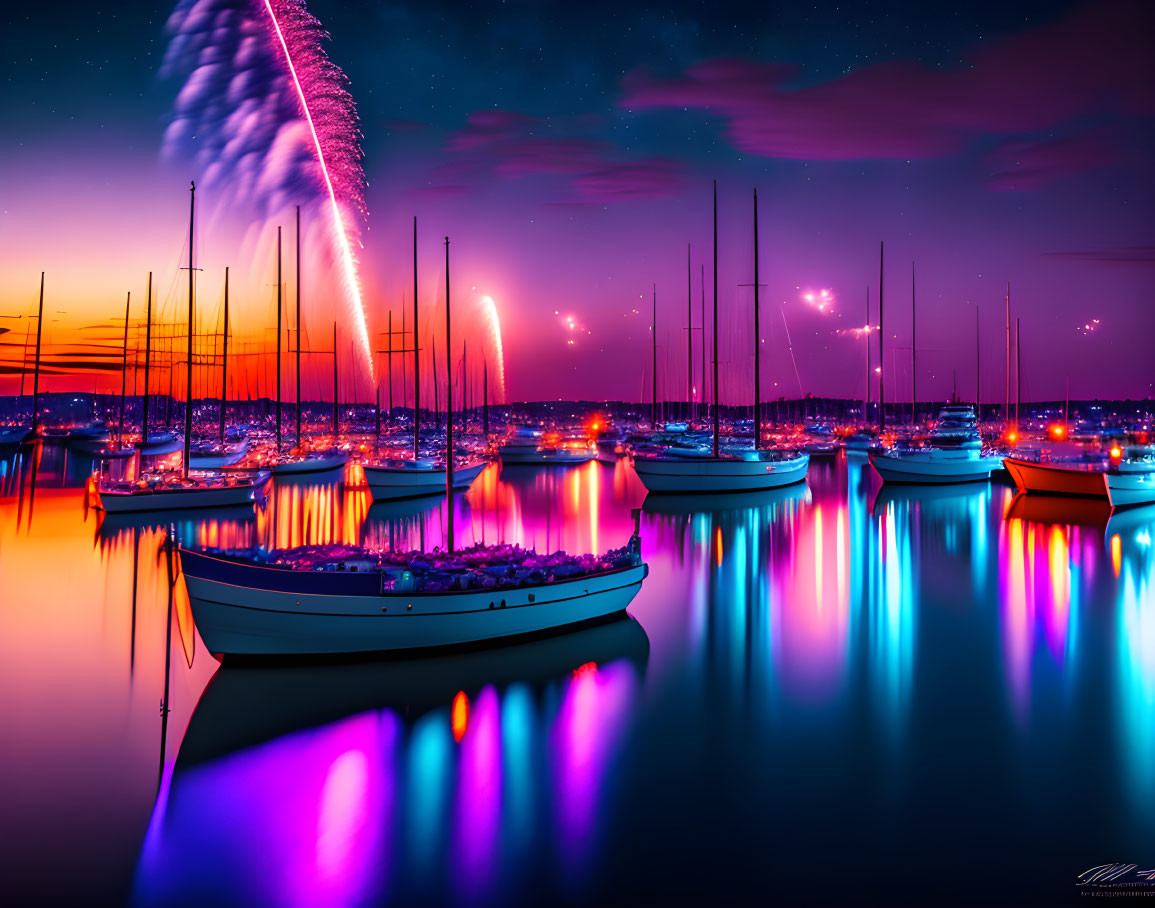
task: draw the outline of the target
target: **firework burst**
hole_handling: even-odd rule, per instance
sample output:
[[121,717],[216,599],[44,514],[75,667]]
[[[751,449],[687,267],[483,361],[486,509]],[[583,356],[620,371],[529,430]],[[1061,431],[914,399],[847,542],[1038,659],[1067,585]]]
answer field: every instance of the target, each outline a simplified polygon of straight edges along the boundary
[[163,154],[170,159],[192,159],[206,188],[228,202],[230,213],[264,221],[294,204],[312,208],[313,219],[328,224],[329,252],[370,374],[372,363],[356,262],[358,218],[366,213],[359,122],[345,75],[324,53],[326,34],[301,0],[182,0],[167,23],[171,38],[160,75],[183,80],[163,142]]

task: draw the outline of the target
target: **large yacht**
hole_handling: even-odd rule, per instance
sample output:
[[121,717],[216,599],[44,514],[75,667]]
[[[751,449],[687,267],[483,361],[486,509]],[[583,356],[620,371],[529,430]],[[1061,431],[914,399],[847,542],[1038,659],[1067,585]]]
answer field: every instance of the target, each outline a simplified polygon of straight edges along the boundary
[[892,449],[875,457],[872,462],[875,469],[885,482],[924,484],[938,484],[983,481],[989,481],[991,472],[1002,465],[1001,457],[983,454],[981,439],[973,406],[955,404],[944,407],[930,436]]

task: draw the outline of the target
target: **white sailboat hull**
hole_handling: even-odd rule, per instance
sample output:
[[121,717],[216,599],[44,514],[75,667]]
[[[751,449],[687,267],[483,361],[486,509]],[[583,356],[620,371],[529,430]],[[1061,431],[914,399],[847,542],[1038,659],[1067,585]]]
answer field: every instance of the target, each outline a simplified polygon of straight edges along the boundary
[[[374,501],[395,500],[444,493],[446,484],[446,472],[444,468],[433,467],[426,469],[403,467],[371,466],[363,466],[365,477]],[[455,468],[453,475],[453,489],[458,490],[468,489],[486,466],[484,462],[461,468]]]
[[731,460],[727,459],[711,460],[691,459],[687,460],[635,458],[634,470],[648,491],[659,493],[704,493],[756,491],[781,487],[805,480],[810,457],[803,455],[786,461]]
[[554,464],[563,465],[584,463],[597,458],[596,450],[585,450],[563,449],[541,450],[529,447],[512,446],[499,449],[500,458],[504,464],[513,465],[547,465]]
[[207,648],[216,655],[291,655],[381,652],[466,644],[534,633],[593,620],[624,611],[637,593],[648,570],[646,564],[609,573],[586,576],[535,587],[434,593],[387,592],[379,595],[340,596],[256,589],[185,575],[196,626]]
[[1001,467],[1002,459],[998,457],[983,457],[966,450],[953,451],[935,450],[936,451],[906,453],[899,455],[881,455],[873,458],[872,465],[884,482],[920,484],[946,484],[988,481],[992,471]]
[[249,446],[246,442],[238,445],[228,446],[223,449],[200,452],[194,450],[190,454],[190,469],[202,469],[209,470],[237,464],[246,456]]
[[209,488],[189,488],[177,487],[154,490],[141,490],[130,492],[99,491],[99,507],[110,513],[126,513],[167,510],[179,510],[226,507],[253,503],[261,497],[263,482],[259,481],[251,485],[230,486]]
[[1133,472],[1110,472],[1106,474],[1109,500],[1113,507],[1131,507],[1155,503],[1155,472]]
[[343,469],[348,459],[348,454],[343,451],[322,456],[275,463],[272,467],[272,473],[277,476],[296,475],[328,472]]

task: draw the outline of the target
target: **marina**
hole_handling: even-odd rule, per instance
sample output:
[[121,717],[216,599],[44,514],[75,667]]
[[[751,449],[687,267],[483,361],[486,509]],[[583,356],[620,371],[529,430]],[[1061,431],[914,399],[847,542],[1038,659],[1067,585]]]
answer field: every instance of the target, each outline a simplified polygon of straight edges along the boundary
[[[430,650],[409,657],[272,663],[212,658],[215,628],[198,611],[199,590],[186,575],[191,553],[247,549],[348,553],[444,549],[448,515],[445,496],[373,503],[369,489],[335,481],[272,486],[265,506],[136,515],[88,511],[63,447],[42,455],[35,489],[26,466],[0,508],[5,727],[20,746],[5,750],[6,815],[27,832],[9,848],[7,878],[30,893],[54,875],[38,847],[44,836],[84,857],[76,883],[52,883],[65,896],[162,904],[189,899],[276,901],[286,874],[312,899],[328,902],[618,899],[646,869],[647,893],[706,899],[721,865],[742,867],[727,885],[754,893],[762,878],[743,834],[722,830],[705,848],[688,830],[716,823],[720,804],[754,799],[767,814],[793,818],[773,836],[778,857],[800,871],[781,891],[802,898],[833,847],[850,870],[899,887],[913,871],[887,864],[890,853],[908,854],[929,885],[962,855],[1015,847],[1017,866],[954,884],[958,896],[979,898],[993,880],[1005,893],[1065,893],[1067,882],[1025,879],[1059,854],[1079,854],[1108,835],[1138,847],[1153,834],[1149,722],[1153,515],[1140,509],[1017,516],[1015,489],[1004,483],[891,487],[855,454],[811,465],[807,482],[763,492],[698,496],[649,494],[625,459],[560,468],[490,466],[452,504],[459,545],[521,545],[541,553],[594,551],[627,546],[636,526],[648,572],[621,617],[504,645]],[[1076,788],[1102,807],[1077,828],[1060,822],[1054,791]],[[44,753],[85,753],[95,770],[54,772],[51,793],[39,784]],[[61,557],[71,565],[55,582],[57,608],[36,607],[44,569]],[[339,864],[301,864],[301,850],[324,855],[337,847]],[[960,790],[953,781],[961,773],[978,784]],[[66,821],[43,807],[68,804]],[[333,801],[350,784],[356,799]],[[49,660],[51,675],[28,668]],[[1114,709],[1085,710],[1110,698]]]
[[4,905],[249,906],[1047,905],[1088,898],[1155,898],[1155,376],[1151,364],[1155,187],[1145,155],[1155,139],[1155,7],[1137,0],[816,3],[560,4],[299,0],[128,0],[118,5],[4,5],[0,161],[0,885]]

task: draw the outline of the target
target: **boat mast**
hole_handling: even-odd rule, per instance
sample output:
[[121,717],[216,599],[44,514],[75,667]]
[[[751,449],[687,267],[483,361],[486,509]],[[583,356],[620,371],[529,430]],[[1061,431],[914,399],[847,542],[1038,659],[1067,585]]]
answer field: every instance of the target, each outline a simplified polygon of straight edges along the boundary
[[692,282],[691,259],[691,246],[687,243],[687,396],[687,405],[688,421],[692,421],[694,408],[693,382],[692,305]]
[[439,423],[440,414],[439,403],[439,387],[437,375],[436,341],[435,336],[431,336],[431,350],[433,381],[434,403],[433,421],[435,428]]
[[756,451],[760,446],[761,430],[760,371],[759,326],[759,248],[757,192],[755,188],[753,197],[754,201],[754,411],[753,415],[754,445]]
[[282,295],[282,228],[278,225],[277,238],[277,320],[276,361],[276,398],[275,421],[276,447],[279,453],[281,447],[281,432],[282,416],[281,393],[281,377],[282,311],[283,306]]
[[879,349],[880,353],[879,360],[880,369],[879,392],[879,432],[881,436],[885,429],[885,410],[884,377],[885,373],[884,362],[883,308],[884,302],[883,279],[884,257],[884,242],[880,240],[880,278],[879,301]]
[[143,410],[141,428],[141,444],[147,443],[147,436],[149,420],[149,382],[151,339],[151,303],[152,271],[148,275],[148,281],[146,321],[145,370],[144,381]]
[[976,359],[976,405],[977,415],[980,422],[982,418],[981,389],[981,361],[979,312],[976,305],[976,343],[975,347]]
[[652,342],[652,364],[651,385],[652,395],[651,418],[651,428],[656,431],[657,427],[657,355],[656,332],[656,282],[653,286],[653,303],[651,328]]
[[449,249],[449,236],[445,240],[445,258],[446,302],[445,319],[447,362],[447,411],[446,450],[445,454],[446,464],[447,528],[447,550],[453,552],[453,500],[452,496],[453,482],[453,433],[452,420],[453,406],[452,402],[451,341]]
[[488,440],[489,430],[488,384],[487,359],[483,359],[483,431],[484,435]]
[[718,243],[717,220],[717,184],[715,179],[713,185],[713,388],[714,402],[713,425],[713,442],[712,455],[716,460],[719,456],[720,426],[719,392],[718,333]]
[[[392,420],[394,407],[393,392],[392,347],[392,313],[390,309],[388,316],[388,348],[387,361],[388,383],[388,411],[390,420]],[[378,402],[380,397],[379,388],[378,390]],[[378,434],[380,432],[380,428],[378,424]],[[378,422],[379,424],[379,413],[378,415]]]
[[1064,408],[1064,431],[1065,436],[1069,436],[1069,373],[1066,377],[1065,399]]
[[420,429],[420,387],[418,313],[417,238],[417,219],[414,215],[413,222],[413,330],[414,340],[413,363],[414,401],[413,426],[413,457],[416,462],[419,455]]
[[[355,417],[358,400],[358,391],[356,383],[356,369],[352,368],[350,373],[351,389],[351,406],[352,404],[351,418]],[[356,359],[356,348],[354,343],[351,338],[350,343],[350,363],[355,365]]]
[[338,392],[338,359],[337,336],[337,324],[334,320],[333,327],[333,424],[334,446],[339,442]]
[[44,294],[44,281],[45,273],[41,272],[41,276],[37,322],[37,332],[35,362],[31,433],[35,436],[39,423],[39,387],[42,341],[43,306]]
[[296,243],[295,256],[296,278],[296,348],[295,352],[296,390],[296,444],[299,450],[302,444],[301,355],[301,263],[300,236],[300,206],[296,205]]
[[31,316],[26,325],[26,329],[24,342],[22,346],[21,371],[20,370],[21,381],[18,401],[18,405],[22,405],[24,395],[26,379],[26,369],[31,332]]
[[[403,346],[401,352],[401,366],[400,371],[402,387],[401,394],[401,405],[403,410],[406,401],[408,400],[407,389],[407,370],[408,366],[407,355],[404,349],[405,338],[407,338],[406,319],[406,312],[403,304],[401,323],[401,333],[403,340]],[[417,412],[416,401],[415,401],[413,413],[414,421],[416,421]],[[415,342],[414,353],[416,359],[416,344]]]
[[701,320],[701,335],[700,339],[701,345],[701,369],[702,379],[700,396],[705,405],[706,401],[707,360],[706,353],[706,336],[705,332],[706,322],[705,316],[704,263],[700,268],[700,298]]
[[1009,427],[1010,419],[1010,394],[1011,372],[1011,334],[1010,311],[1010,282],[1008,282],[1006,293],[1006,341],[1005,345],[1006,363],[1005,373],[1006,383],[1004,415],[1004,425]]
[[226,265],[225,272],[223,330],[222,367],[222,382],[220,412],[219,440],[223,445],[225,437],[226,409],[227,401],[227,367],[228,345],[229,313],[229,269]]
[[118,447],[122,445],[124,428],[126,388],[128,341],[131,292],[128,292],[126,296],[125,323],[122,359],[122,387],[120,399],[119,421],[117,441]]
[[1020,421],[1021,393],[1021,328],[1020,319],[1016,316],[1015,323],[1015,354],[1016,376],[1015,426],[1017,431]]
[[912,359],[912,391],[911,426],[917,425],[917,347],[915,293],[915,263],[912,261]]
[[[167,358],[168,392],[165,403],[166,408],[165,419],[165,427],[171,430],[173,425],[174,383],[175,363],[174,359],[176,322],[174,312],[174,322],[161,324],[167,329],[167,337],[163,338],[167,341]],[[163,312],[163,303],[161,311]]]
[[194,230],[195,202],[195,182],[190,181],[189,271],[188,336],[187,345],[185,431],[183,461],[183,477],[188,477],[191,448],[193,396],[192,373],[194,330],[194,308],[195,304],[194,291],[194,258],[195,236]]
[[870,289],[868,284],[866,292],[866,381],[863,416],[864,429],[869,427],[869,414],[871,394],[871,353],[870,326]]
[[467,417],[468,409],[468,397],[469,385],[467,363],[467,343],[463,340],[463,354],[461,371],[462,391],[462,435],[468,434],[468,421]]

